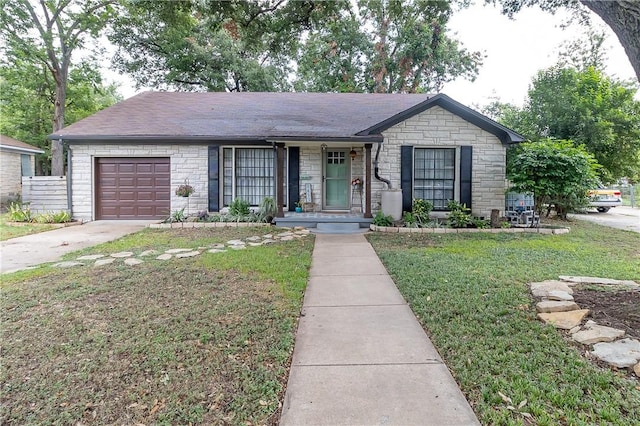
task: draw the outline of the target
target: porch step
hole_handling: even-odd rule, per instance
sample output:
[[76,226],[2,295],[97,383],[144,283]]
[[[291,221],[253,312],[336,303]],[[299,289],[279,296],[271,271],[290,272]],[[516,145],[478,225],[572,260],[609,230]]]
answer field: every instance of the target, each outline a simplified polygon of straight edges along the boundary
[[334,234],[338,234],[361,233],[369,231],[367,228],[362,228],[359,223],[352,223],[354,222],[344,223],[335,222],[331,223],[328,222],[324,223],[318,223],[316,228],[312,230],[313,233]]
[[300,226],[311,229],[315,229],[321,224],[349,224],[350,227],[358,227],[362,230],[368,230],[373,218],[364,218],[362,214],[343,213],[343,214],[317,212],[301,213],[286,212],[283,218],[274,217],[275,226],[290,227]]

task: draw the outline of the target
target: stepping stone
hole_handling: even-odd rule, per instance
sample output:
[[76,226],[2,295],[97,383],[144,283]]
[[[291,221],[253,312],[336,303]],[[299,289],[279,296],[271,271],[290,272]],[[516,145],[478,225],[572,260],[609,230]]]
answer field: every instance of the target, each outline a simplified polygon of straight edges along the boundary
[[634,366],[633,370],[636,375],[636,376],[640,377],[640,362]]
[[139,259],[133,258],[127,258],[124,262],[125,265],[130,266],[135,266],[145,262],[144,261]]
[[293,236],[293,233],[288,231],[286,232],[284,232],[277,234],[277,236],[282,238],[283,237],[288,237]]
[[106,256],[101,254],[98,254],[94,255],[88,255],[82,256],[77,258],[78,261],[85,260],[96,260],[104,257]]
[[589,313],[589,309],[583,309],[581,310],[576,310],[565,312],[540,313],[536,316],[547,324],[550,324],[557,328],[569,330],[579,325],[584,317]]
[[150,256],[155,255],[158,253],[156,250],[150,249],[152,250],[147,250],[142,252],[139,256],[142,257]]
[[225,245],[223,244],[215,244],[211,246],[209,246],[213,249],[224,249],[225,247]]
[[536,305],[537,312],[543,313],[562,312],[577,310],[580,308],[575,302],[571,301],[540,301]]
[[615,340],[624,336],[625,331],[609,327],[599,325],[592,321],[588,321],[582,330],[573,334],[572,337],[577,342],[587,345],[603,342],[612,342]]
[[84,263],[76,261],[63,261],[65,262],[60,262],[53,265],[53,267],[62,268],[67,268],[71,267],[80,266],[84,265]]
[[548,281],[530,283],[530,287],[532,294],[536,297],[546,297],[552,291],[562,291],[567,293],[571,295],[573,291],[566,282],[561,281],[557,280],[546,280]]
[[172,258],[173,257],[172,254],[164,253],[166,254],[162,254],[155,258],[158,260],[168,260]]
[[217,249],[216,248],[208,250],[208,253],[220,253],[227,252],[227,250],[221,249]]
[[634,281],[628,280],[619,280],[604,278],[597,277],[575,276],[559,276],[560,280],[575,283],[592,284],[615,285],[622,285],[634,287],[640,287],[640,285]]
[[106,265],[113,263],[116,259],[114,258],[107,258],[105,259],[99,259],[94,263],[94,267],[98,267]]
[[228,243],[226,244],[231,245],[245,245],[245,242],[241,240],[231,240],[226,242]]
[[250,242],[249,245],[250,246],[254,247],[263,245],[263,243],[261,242]]
[[246,246],[244,245],[232,245],[228,247],[233,250],[241,250],[246,249]]
[[618,368],[623,368],[632,367],[640,361],[640,341],[627,338],[611,343],[599,343],[595,344],[591,353],[599,359],[608,363]]
[[178,248],[180,249],[170,249],[165,251],[165,253],[169,254],[173,254],[192,251],[192,249]]
[[262,236],[262,238],[267,239],[272,239],[273,237],[273,235],[271,234],[266,234]]
[[285,236],[281,238],[281,241],[290,241],[294,240],[294,236]]
[[119,253],[114,253],[110,255],[111,257],[116,258],[127,258],[133,256],[133,252],[117,252]]
[[256,242],[256,241],[260,241],[261,239],[261,237],[257,236],[254,236],[246,238],[247,241]]
[[264,245],[276,243],[276,241],[272,239],[266,239],[262,241],[263,246]]
[[574,301],[574,297],[572,295],[565,291],[555,290],[554,290],[547,292],[549,293],[545,296],[548,300],[563,301]]
[[189,252],[179,253],[174,256],[177,258],[185,258],[194,257],[200,255],[200,252],[198,251],[191,251]]

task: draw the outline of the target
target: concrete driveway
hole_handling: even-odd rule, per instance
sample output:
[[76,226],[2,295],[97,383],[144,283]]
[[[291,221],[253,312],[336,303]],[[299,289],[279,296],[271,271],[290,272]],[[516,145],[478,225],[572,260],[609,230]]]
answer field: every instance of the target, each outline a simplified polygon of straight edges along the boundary
[[640,233],[640,208],[633,208],[625,206],[613,208],[606,213],[598,213],[595,209],[587,211],[586,213],[569,215],[570,218],[589,221],[614,228]]
[[0,273],[13,272],[34,267],[41,264],[60,260],[62,256],[68,253],[99,244],[117,239],[121,237],[144,229],[149,224],[157,221],[95,221],[80,225],[71,226],[3,241],[0,246]]

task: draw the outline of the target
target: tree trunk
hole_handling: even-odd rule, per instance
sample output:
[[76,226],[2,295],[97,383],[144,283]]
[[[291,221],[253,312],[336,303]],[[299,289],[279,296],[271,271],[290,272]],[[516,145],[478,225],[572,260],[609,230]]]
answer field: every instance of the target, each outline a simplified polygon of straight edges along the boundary
[[[53,122],[53,132],[55,133],[65,127],[65,110],[66,96],[67,70],[60,70],[59,75],[55,75],[56,87]],[[64,152],[63,145],[61,140],[51,140],[51,176],[62,176],[65,174],[64,169]]]
[[627,55],[639,81],[640,81],[640,1],[604,1],[580,0],[582,4],[601,17],[606,24],[615,32]]

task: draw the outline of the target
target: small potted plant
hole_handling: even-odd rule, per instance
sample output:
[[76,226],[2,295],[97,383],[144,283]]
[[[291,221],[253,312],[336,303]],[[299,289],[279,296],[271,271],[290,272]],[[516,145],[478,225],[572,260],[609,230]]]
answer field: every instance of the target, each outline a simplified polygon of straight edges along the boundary
[[194,193],[195,189],[188,182],[188,180],[185,180],[185,183],[181,185],[177,188],[175,193],[177,196],[184,197],[188,197]]
[[359,178],[355,178],[351,181],[351,185],[355,188],[353,189],[360,189],[362,186],[362,180],[358,177]]
[[296,203],[295,212],[300,213],[302,212],[303,208],[303,202],[302,200],[298,200]]

